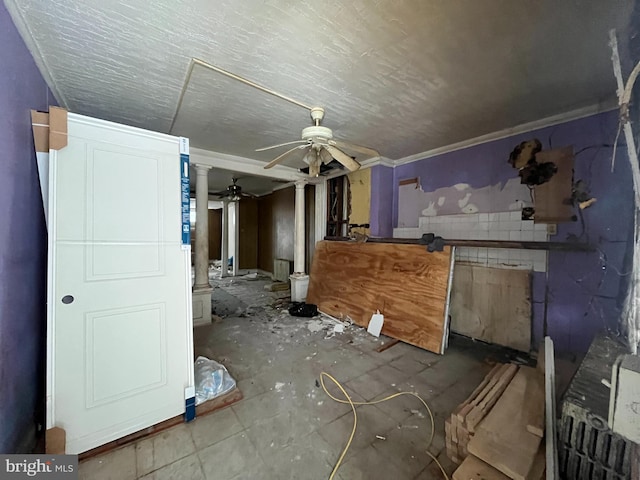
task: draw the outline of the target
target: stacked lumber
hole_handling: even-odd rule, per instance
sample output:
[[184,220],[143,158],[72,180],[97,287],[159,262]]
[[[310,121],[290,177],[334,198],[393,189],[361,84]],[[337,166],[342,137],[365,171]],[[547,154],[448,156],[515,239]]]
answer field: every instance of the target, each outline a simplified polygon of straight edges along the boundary
[[[465,401],[455,412],[455,421],[459,421],[458,413],[465,415],[466,427],[472,426],[473,431],[468,430],[468,440],[460,439],[460,428],[456,429],[458,444],[457,458],[463,457],[462,463],[453,476],[454,480],[466,480],[472,478],[526,480],[540,480],[545,470],[544,426],[544,387],[542,373],[538,370],[526,366],[516,367],[515,374],[505,376],[504,366],[496,366],[474,393],[478,396],[493,382],[495,388],[502,379],[509,378],[498,397],[488,402],[493,403],[493,407],[483,413],[483,418],[476,423],[477,416],[469,418],[469,414],[483,402],[473,399]],[[448,429],[453,432],[454,415],[452,415]],[[475,401],[475,406],[469,408]]]
[[490,372],[466,400],[453,411],[450,417],[445,420],[445,441],[448,457],[456,463],[461,463],[468,455],[468,444],[477,427],[493,407],[518,371],[518,366],[513,364],[496,364]]

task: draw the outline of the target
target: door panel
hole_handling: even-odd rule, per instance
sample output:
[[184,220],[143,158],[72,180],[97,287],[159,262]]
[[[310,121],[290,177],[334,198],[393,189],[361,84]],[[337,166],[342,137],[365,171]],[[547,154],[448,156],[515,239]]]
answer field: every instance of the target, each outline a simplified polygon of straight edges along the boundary
[[66,430],[68,454],[82,452],[180,414],[184,411],[184,388],[192,385],[193,363],[190,353],[192,320],[190,314],[189,251],[181,248],[180,175],[179,144],[176,138],[69,114],[67,148],[51,152],[50,205],[51,209],[50,250],[50,358],[48,388],[49,426],[60,426]]

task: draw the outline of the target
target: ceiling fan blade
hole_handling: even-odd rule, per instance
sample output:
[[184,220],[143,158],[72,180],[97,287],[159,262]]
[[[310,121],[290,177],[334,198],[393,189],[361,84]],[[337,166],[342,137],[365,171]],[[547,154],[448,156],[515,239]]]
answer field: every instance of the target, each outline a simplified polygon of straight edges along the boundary
[[320,151],[320,157],[321,161],[325,164],[329,164],[330,162],[334,160],[330,153],[324,148],[323,147]]
[[366,147],[345,142],[334,140],[329,140],[330,145],[334,145],[337,147],[356,152],[362,153],[370,157],[379,157],[380,153],[373,149]]
[[353,172],[360,168],[360,164],[349,156],[343,152],[339,149],[331,145],[326,145],[325,147],[332,156],[332,157],[343,165],[349,170]]
[[308,144],[304,146],[297,146],[285,152],[277,157],[266,165],[265,164],[264,168],[267,169],[271,168],[284,160],[285,158],[296,150],[301,149],[307,148],[311,145],[309,144]]
[[284,146],[303,143],[307,143],[307,140],[295,140],[297,141],[293,141],[275,145],[270,146],[257,149],[254,151],[259,152],[264,151]]

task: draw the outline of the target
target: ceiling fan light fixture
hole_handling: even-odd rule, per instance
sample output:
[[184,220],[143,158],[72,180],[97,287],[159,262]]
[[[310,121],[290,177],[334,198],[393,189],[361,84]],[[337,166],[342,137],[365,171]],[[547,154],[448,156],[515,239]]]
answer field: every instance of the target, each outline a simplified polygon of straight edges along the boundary
[[360,167],[360,163],[351,155],[341,149],[345,148],[347,152],[358,152],[371,157],[379,156],[378,152],[374,149],[345,142],[334,140],[332,129],[320,125],[324,115],[324,109],[320,107],[312,107],[310,113],[314,125],[302,129],[301,140],[293,141],[259,149],[256,151],[263,151],[287,145],[298,145],[283,153],[264,166],[266,170],[280,163],[287,157],[299,149],[309,149],[303,160],[309,167],[310,176],[318,176],[323,166],[332,163],[334,159],[350,171],[357,171]]
[[301,137],[303,141],[304,140],[317,142],[318,141],[325,142],[325,143],[332,139],[333,139],[333,133],[331,129],[327,127],[321,126],[311,126],[303,129]]

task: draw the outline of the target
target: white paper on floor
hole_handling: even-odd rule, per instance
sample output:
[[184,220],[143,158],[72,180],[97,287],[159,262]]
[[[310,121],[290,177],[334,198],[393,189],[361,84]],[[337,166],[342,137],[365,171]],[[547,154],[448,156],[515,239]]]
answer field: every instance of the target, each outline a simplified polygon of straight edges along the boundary
[[372,335],[379,338],[384,321],[384,315],[379,312],[379,310],[374,314],[373,314],[369,323],[367,331]]

